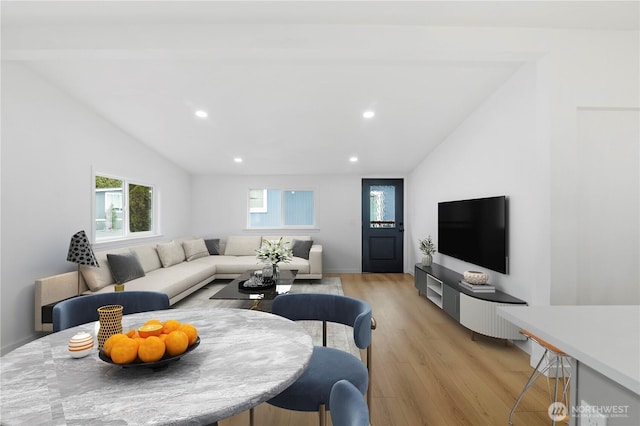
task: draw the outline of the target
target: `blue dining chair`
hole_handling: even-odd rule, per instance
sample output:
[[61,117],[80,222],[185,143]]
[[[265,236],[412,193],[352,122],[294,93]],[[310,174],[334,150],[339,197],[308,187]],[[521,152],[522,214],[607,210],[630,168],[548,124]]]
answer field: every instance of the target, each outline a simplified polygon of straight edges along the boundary
[[53,331],[56,332],[78,325],[99,320],[97,309],[102,306],[115,304],[123,306],[123,314],[128,314],[158,310],[168,309],[170,305],[168,295],[160,292],[146,291],[125,291],[121,292],[113,292],[85,295],[65,300],[55,305],[53,309]]
[[[374,324],[371,307],[368,303],[358,299],[340,295],[307,293],[284,294],[275,298],[272,307],[272,313],[294,320],[306,320],[323,321],[323,346],[314,346],[310,362],[307,368],[295,382],[277,396],[267,401],[269,404],[282,408],[297,411],[318,411],[320,426],[326,425],[326,409],[331,410],[330,393],[334,384],[343,379],[349,380],[363,396],[367,391],[370,380],[370,370],[372,330]],[[326,338],[327,322],[343,324],[353,328],[353,335],[356,346],[361,349],[367,349],[367,366],[359,358],[347,352],[326,346]]]
[[333,385],[330,395],[330,404],[331,408],[330,413],[333,426],[369,426],[369,413],[367,405],[359,389],[347,380],[340,380]]

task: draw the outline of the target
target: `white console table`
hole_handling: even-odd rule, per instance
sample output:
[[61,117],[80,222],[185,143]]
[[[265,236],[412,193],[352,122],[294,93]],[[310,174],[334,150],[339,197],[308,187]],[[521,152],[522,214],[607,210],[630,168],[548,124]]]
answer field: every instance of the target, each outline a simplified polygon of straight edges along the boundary
[[640,306],[530,306],[518,308],[504,307],[498,308],[498,314],[522,329],[526,329],[565,352],[575,360],[572,370],[571,387],[571,407],[567,407],[569,411],[573,410],[576,414],[571,417],[571,424],[577,426],[590,425],[588,413],[597,411],[606,418],[606,426],[626,425],[640,425]]

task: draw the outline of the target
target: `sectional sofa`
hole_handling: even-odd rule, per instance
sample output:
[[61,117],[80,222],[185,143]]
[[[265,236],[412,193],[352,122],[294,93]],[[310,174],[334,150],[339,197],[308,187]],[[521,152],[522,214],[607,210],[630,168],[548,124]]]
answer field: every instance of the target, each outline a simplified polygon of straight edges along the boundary
[[[116,284],[124,283],[125,290],[160,291],[169,295],[170,304],[174,304],[213,280],[234,278],[246,271],[260,269],[264,265],[256,258],[256,251],[261,245],[263,240],[278,240],[281,236],[229,236],[227,240],[187,237],[173,240],[95,252],[100,267],[80,266],[79,273],[75,271],[35,280],[35,331],[52,331],[52,325],[47,317],[47,309],[55,303],[78,294],[78,286],[82,294],[89,294],[115,291]],[[279,263],[280,269],[297,269],[297,279],[322,279],[322,246],[313,242],[310,236],[283,236],[283,240],[292,245],[293,257],[289,263]]]

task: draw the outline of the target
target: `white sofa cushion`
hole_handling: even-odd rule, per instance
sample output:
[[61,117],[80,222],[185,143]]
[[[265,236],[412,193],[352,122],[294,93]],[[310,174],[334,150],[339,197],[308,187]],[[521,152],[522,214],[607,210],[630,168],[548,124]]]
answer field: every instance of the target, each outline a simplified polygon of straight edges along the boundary
[[80,271],[89,289],[94,292],[99,290],[111,284],[115,283],[115,280],[111,273],[107,258],[107,254],[125,254],[131,252],[128,248],[124,248],[115,250],[99,252],[94,253],[100,267],[95,267],[84,265],[80,265]]
[[157,252],[163,267],[167,268],[185,261],[185,253],[182,247],[182,245],[174,241],[157,245]]
[[147,273],[153,270],[158,269],[162,267],[155,244],[146,244],[148,245],[135,246],[131,248],[132,252],[136,253],[140,262],[145,273]]
[[184,241],[182,244],[185,253],[186,259],[188,262],[202,257],[209,256],[209,252],[207,247],[203,239],[197,239],[193,240]]
[[224,254],[227,256],[256,256],[256,250],[260,248],[262,237],[260,236],[230,236],[227,240]]

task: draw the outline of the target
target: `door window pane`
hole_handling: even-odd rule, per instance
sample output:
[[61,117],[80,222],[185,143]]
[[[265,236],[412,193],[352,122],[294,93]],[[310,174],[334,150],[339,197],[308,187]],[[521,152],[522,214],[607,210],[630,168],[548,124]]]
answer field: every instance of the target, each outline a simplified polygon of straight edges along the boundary
[[379,186],[370,186],[370,228],[396,228],[395,213],[395,186],[379,185]]

